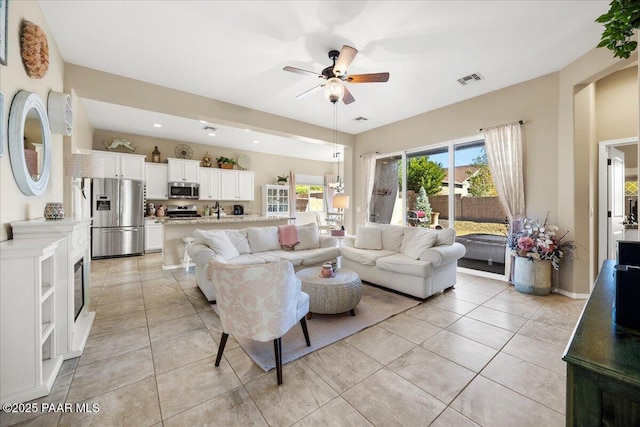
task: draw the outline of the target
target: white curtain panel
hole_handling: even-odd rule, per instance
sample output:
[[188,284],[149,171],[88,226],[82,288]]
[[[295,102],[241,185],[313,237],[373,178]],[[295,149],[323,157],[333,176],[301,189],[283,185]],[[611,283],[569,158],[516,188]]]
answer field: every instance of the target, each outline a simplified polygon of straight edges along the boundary
[[290,187],[289,194],[289,217],[296,219],[296,176],[294,171],[290,171],[289,180]]
[[360,180],[363,184],[361,187],[360,199],[364,205],[364,208],[359,212],[361,212],[358,224],[363,225],[369,221],[370,215],[369,207],[374,183],[376,158],[377,153],[369,153],[361,155],[361,175]]
[[498,197],[507,214],[509,221],[512,222],[525,217],[525,196],[523,180],[523,154],[521,124],[517,122],[509,124],[496,126],[484,129],[485,144],[489,165]]
[[325,194],[326,208],[327,206],[326,212],[332,212],[337,211],[333,207],[333,196],[335,192],[335,188],[331,185],[337,183],[337,176],[332,174],[325,174]]

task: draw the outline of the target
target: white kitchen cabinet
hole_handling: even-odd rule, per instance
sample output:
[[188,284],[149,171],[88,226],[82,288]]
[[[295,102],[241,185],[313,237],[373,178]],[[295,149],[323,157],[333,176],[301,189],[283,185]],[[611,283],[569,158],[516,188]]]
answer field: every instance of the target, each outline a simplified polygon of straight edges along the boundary
[[168,174],[169,182],[178,182],[199,183],[199,177],[200,161],[196,160],[177,159],[173,158],[167,158],[168,164]]
[[290,187],[287,185],[264,185],[262,188],[262,206],[263,204],[262,212],[263,216],[274,217],[289,217],[289,193]]
[[104,178],[115,178],[139,180],[145,180],[145,155],[141,155],[121,153],[117,153],[95,150],[91,152],[94,156],[98,156],[102,158],[104,162]]
[[213,168],[200,168],[200,200],[221,200],[221,169]]
[[145,253],[156,252],[160,252],[163,250],[164,230],[164,224],[156,219],[152,218],[146,218],[145,221]]
[[145,163],[145,174],[146,196],[146,200],[168,200],[168,165],[159,163]]
[[57,283],[55,252],[64,239],[28,239],[3,241],[0,245],[0,307],[0,402],[20,403],[44,396],[50,392],[63,360],[56,350],[55,294]]
[[254,200],[254,171],[225,170],[221,169],[221,200],[252,201]]

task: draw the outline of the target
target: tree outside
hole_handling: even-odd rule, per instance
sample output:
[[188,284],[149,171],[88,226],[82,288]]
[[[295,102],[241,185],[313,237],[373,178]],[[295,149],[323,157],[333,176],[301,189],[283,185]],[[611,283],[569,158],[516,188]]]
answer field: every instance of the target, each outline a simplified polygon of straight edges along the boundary
[[441,163],[431,161],[428,156],[408,158],[407,169],[407,190],[412,190],[417,194],[422,186],[426,192],[427,196],[439,194],[442,188],[442,182],[445,175],[445,171]]
[[470,185],[468,189],[468,195],[472,197],[487,197],[496,196],[497,194],[492,177],[488,162],[486,151],[483,148],[482,154],[474,159],[472,165],[469,165],[475,167],[466,171],[466,173],[471,176],[468,180]]
[[431,207],[425,188],[421,186],[419,192],[416,202],[416,207],[418,211],[424,211],[427,217],[431,214]]

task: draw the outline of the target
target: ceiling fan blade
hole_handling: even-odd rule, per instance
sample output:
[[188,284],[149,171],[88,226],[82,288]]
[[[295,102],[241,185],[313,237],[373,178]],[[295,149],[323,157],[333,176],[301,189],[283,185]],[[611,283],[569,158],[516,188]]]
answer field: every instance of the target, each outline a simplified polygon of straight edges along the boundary
[[355,99],[345,85],[344,90],[344,94],[342,99],[345,105],[355,102]]
[[312,75],[316,77],[322,77],[320,78],[324,77],[315,72],[289,66],[285,66],[282,70],[287,71],[299,74],[308,75]]
[[301,99],[305,97],[310,94],[316,93],[317,92],[324,87],[324,84],[322,84],[314,87],[296,96],[296,99]]
[[362,83],[383,82],[387,82],[389,79],[389,72],[383,73],[361,74],[347,76],[345,80],[350,83]]
[[340,76],[345,74],[349,66],[358,52],[355,48],[345,45],[344,45],[336,61],[333,71],[336,76]]

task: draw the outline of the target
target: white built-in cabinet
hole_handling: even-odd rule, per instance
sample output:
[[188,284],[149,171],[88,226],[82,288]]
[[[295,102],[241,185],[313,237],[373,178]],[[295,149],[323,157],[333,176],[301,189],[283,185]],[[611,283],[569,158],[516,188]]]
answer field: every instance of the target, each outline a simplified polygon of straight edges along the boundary
[[[81,356],[95,318],[95,312],[90,312],[88,308],[89,301],[90,271],[91,254],[90,249],[90,232],[91,220],[75,220],[71,218],[60,220],[46,220],[42,218],[12,222],[11,224],[14,241],[34,241],[39,239],[64,237],[56,250],[56,292],[55,296],[57,335],[56,340],[57,354],[61,355],[64,360]],[[76,314],[75,299],[84,297],[84,307]],[[74,282],[76,278],[82,281],[82,289],[74,289]]]
[[18,240],[14,239],[0,242],[0,400],[3,404],[23,402],[44,396],[50,392],[63,360],[56,350],[56,313],[55,294],[57,286],[55,254],[58,247],[66,239],[56,239]]
[[145,180],[145,155],[141,155],[109,152],[105,151],[95,150],[91,152],[94,156],[98,156],[102,158],[104,162],[104,178],[114,178],[140,180]]
[[199,170],[200,161],[196,160],[177,159],[173,158],[167,158],[168,166],[168,178],[169,182],[178,182],[199,183]]
[[200,200],[221,200],[221,180],[222,170],[215,168],[200,168]]
[[262,188],[262,213],[264,216],[277,217],[289,217],[289,211],[290,207],[289,202],[289,195],[290,187],[287,185],[264,185]]
[[255,197],[254,192],[254,172],[250,171],[230,170],[225,170],[221,169],[221,200],[253,201]]
[[146,197],[147,200],[168,200],[168,165],[160,163],[145,163],[145,175]]

